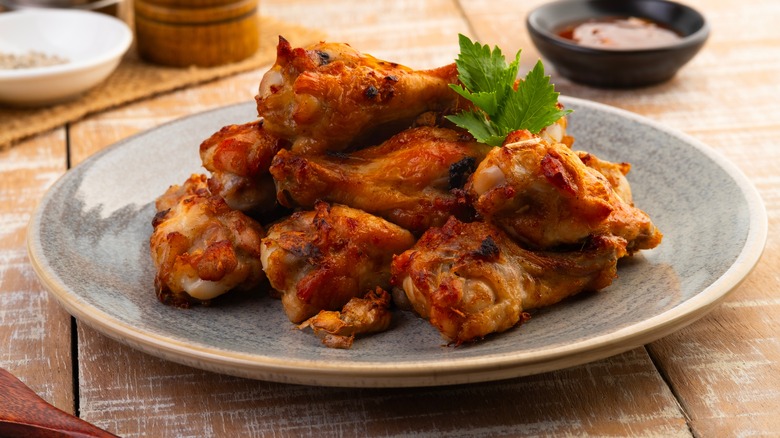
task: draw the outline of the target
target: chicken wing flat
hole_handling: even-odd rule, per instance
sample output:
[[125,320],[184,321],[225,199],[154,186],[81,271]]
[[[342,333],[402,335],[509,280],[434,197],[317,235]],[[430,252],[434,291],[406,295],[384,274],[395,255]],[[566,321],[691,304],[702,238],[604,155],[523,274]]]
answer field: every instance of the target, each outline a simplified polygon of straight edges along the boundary
[[451,214],[460,217],[473,216],[473,211],[466,201],[461,190],[467,178],[491,148],[476,142],[468,135],[444,128],[418,127],[401,132],[379,146],[369,147],[350,154],[331,154],[320,156],[308,156],[283,150],[274,158],[270,171],[276,181],[279,200],[282,205],[311,208],[318,199],[351,206],[384,218],[418,235],[430,227],[442,225]]
[[[493,149],[472,175],[466,187],[477,211],[483,218],[497,225],[524,244],[537,249],[546,249],[568,245],[578,245],[590,236],[601,234],[618,236],[627,240],[629,252],[652,248],[660,243],[662,236],[645,213],[632,205],[627,182],[618,176],[626,167],[617,170],[592,156],[588,160],[593,168],[586,165],[579,155],[563,144],[549,143],[527,131],[518,131],[511,134],[502,147]],[[622,199],[618,192],[630,200]]]
[[266,132],[259,120],[245,124],[225,126],[200,144],[200,154],[203,165],[211,174],[208,183],[211,193],[223,198],[232,209],[239,210],[260,218],[267,216],[277,207],[274,182],[268,170],[273,156],[286,145],[286,142]]
[[389,288],[390,264],[393,255],[403,252],[414,244],[414,238],[411,233],[383,219],[349,207],[318,202],[312,211],[297,212],[269,228],[267,237],[262,241],[262,264],[271,286],[282,294],[282,304],[289,319],[295,323],[299,323],[323,310],[340,310],[352,297],[359,297],[378,287]]
[[433,70],[417,71],[395,63],[380,60],[356,50],[347,44],[331,43],[320,43],[307,48],[294,48],[283,38],[279,39],[276,64],[263,76],[256,99],[259,116],[264,118],[266,129],[278,136],[292,142],[292,151],[308,154],[329,151],[340,151],[365,145],[385,131],[397,131],[410,125],[417,116],[427,111],[443,111],[457,107],[458,96],[448,85],[457,81],[457,70],[454,64]]
[[610,285],[616,274],[616,261],[625,254],[625,242],[622,238],[598,236],[590,239],[583,250],[568,253],[548,252],[534,252],[523,249],[498,228],[483,222],[464,223],[452,218],[443,227],[429,229],[411,249],[394,258],[392,265],[393,284],[402,289],[413,309],[439,330],[444,338],[456,344],[477,340],[491,333],[502,332],[528,319],[526,311],[554,304],[565,298],[586,290],[598,290]]
[[211,195],[207,187],[206,175],[193,175],[181,186],[173,186],[156,201],[157,212],[152,223],[154,230],[150,239],[151,255],[156,268],[155,287],[157,296],[163,303],[187,308],[193,303],[207,303],[211,300],[233,289],[250,290],[258,288],[265,278],[261,268],[260,257],[261,240],[264,236],[263,228],[241,212],[233,210],[219,197]]

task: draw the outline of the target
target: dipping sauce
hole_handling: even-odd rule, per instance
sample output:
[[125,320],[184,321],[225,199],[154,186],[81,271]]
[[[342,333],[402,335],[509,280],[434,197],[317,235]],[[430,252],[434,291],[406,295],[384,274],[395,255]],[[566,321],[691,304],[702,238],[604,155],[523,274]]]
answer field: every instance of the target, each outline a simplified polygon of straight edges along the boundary
[[683,38],[679,34],[654,22],[645,19],[633,17],[625,18],[604,18],[596,20],[591,20],[566,27],[556,34],[561,37],[574,41],[578,45],[591,48],[623,50],[656,48],[676,43]]

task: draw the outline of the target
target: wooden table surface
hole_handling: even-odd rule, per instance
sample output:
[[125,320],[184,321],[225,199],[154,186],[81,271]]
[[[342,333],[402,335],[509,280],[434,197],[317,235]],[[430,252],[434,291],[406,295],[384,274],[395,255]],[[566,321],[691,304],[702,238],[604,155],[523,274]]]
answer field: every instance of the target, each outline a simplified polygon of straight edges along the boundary
[[[253,98],[262,69],[119,107],[37,136],[0,153],[0,366],[12,372],[50,403],[121,436],[326,436],[330,435],[361,436],[500,436],[505,435],[780,436],[780,179],[780,1],[690,0],[711,22],[712,34],[704,50],[669,83],[644,89],[612,91],[579,86],[554,75],[553,80],[564,95],[585,98],[630,110],[685,132],[716,149],[744,171],[763,197],[769,215],[769,239],[762,260],[743,283],[716,310],[679,332],[623,354],[583,366],[506,381],[450,387],[411,389],[343,389],[298,386],[240,379],[189,368],[135,351],[73,320],[44,290],[30,267],[25,247],[26,225],[38,200],[57,178],[91,154],[119,140],[178,117]],[[350,0],[260,0],[263,14],[326,31],[331,41],[346,41],[363,51],[420,69],[450,63],[457,53],[457,33],[464,33],[511,53],[523,47],[523,71],[538,59],[525,28],[525,14],[541,0],[379,0],[355,2]]]

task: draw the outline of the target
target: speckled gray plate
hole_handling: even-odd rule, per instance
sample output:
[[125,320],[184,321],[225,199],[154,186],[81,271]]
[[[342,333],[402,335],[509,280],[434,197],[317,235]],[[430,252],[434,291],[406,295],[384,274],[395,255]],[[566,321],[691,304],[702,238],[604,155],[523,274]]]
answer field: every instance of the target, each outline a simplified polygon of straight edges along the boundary
[[741,282],[758,261],[766,240],[767,218],[761,199],[752,185],[735,166],[697,141],[624,111],[568,97],[562,101],[576,112],[570,116],[570,133],[576,137],[576,148],[593,152],[604,159],[632,162],[633,169],[629,175],[638,205],[648,212],[665,235],[662,246],[621,263],[615,284],[600,292],[578,297],[535,314],[529,323],[472,345],[448,348],[429,324],[410,313],[397,312],[392,330],[357,341],[351,350],[327,349],[311,333],[295,330],[286,319],[278,301],[266,297],[228,300],[210,308],[178,309],[159,304],[153,290],[153,269],[148,250],[154,199],[170,185],[182,182],[191,172],[201,172],[198,154],[198,143],[223,125],[251,120],[256,113],[252,103],[228,107],[182,119],[135,136],[94,155],[61,178],[43,198],[29,225],[28,246],[33,267],[53,296],[77,319],[108,335],[144,352],[191,366],[239,376],[292,383],[341,386],[429,386],[493,380],[559,369],[610,356],[660,338],[701,317]]

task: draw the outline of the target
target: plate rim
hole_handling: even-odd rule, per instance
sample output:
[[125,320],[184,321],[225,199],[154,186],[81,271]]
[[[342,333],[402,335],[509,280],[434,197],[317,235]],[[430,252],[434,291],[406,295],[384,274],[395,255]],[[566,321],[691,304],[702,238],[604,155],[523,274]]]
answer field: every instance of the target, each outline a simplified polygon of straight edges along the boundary
[[434,386],[498,380],[556,370],[605,358],[657,340],[694,322],[714,308],[748,276],[758,263],[765,247],[768,233],[768,219],[763,201],[756,188],[739,168],[716,150],[689,135],[632,112],[598,102],[561,95],[561,101],[614,114],[664,132],[697,149],[731,177],[743,195],[748,206],[748,229],[745,243],[732,263],[723,274],[695,295],[676,306],[661,313],[628,326],[574,343],[531,352],[517,351],[440,361],[405,361],[401,363],[355,362],[340,360],[287,359],[191,345],[181,340],[135,328],[92,306],[47,271],[39,237],[44,207],[55,193],[76,170],[87,166],[105,155],[142,135],[197,116],[251,104],[247,102],[224,106],[173,120],[130,136],[95,153],[61,175],[42,197],[30,219],[27,229],[27,251],[33,269],[43,285],[68,313],[99,332],[145,353],[189,366],[236,376],[271,381],[326,386],[357,387],[403,387]]

